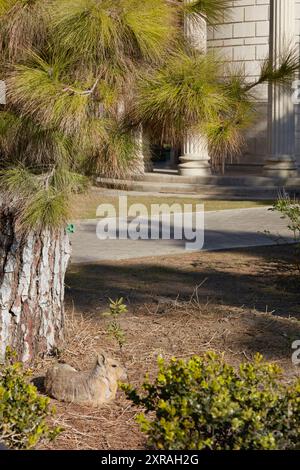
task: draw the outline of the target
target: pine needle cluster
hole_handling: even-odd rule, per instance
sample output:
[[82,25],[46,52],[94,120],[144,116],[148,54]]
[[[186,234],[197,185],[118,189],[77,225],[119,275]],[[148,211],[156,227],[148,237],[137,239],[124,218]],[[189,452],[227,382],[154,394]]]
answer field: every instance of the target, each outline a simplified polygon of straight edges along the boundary
[[258,85],[270,81],[287,84],[299,67],[297,56],[290,50],[274,64],[269,58],[263,66],[258,82],[250,83],[243,74],[228,71],[221,58],[193,50],[184,36],[183,25],[184,15],[192,15],[196,21],[204,18],[210,24],[222,22],[232,2],[227,0],[54,0],[0,0],[0,80],[5,80],[7,87],[7,105],[0,105],[0,149],[1,191],[10,196],[6,200],[18,201],[19,222],[32,228],[38,224],[56,226],[66,221],[73,191],[79,191],[85,185],[83,175],[105,174],[114,177],[123,177],[138,171],[141,150],[136,137],[142,125],[145,136],[151,135],[163,141],[177,145],[185,133],[194,130],[206,136],[214,164],[222,165],[228,156],[239,153],[243,145],[244,130],[255,120],[255,102],[253,91]]

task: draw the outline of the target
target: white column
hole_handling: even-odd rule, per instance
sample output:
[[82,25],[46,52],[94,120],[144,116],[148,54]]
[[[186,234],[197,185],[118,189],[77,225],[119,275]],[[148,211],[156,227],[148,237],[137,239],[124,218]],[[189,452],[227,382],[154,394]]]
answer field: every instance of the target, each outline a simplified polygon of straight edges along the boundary
[[[292,99],[292,90],[288,89],[280,85],[269,84],[269,105],[268,128],[269,150],[267,159],[264,168],[264,172],[265,176],[278,177],[290,177],[297,176],[297,166],[295,156],[295,106]],[[287,48],[294,48],[296,43],[295,20],[295,0],[271,0],[270,54],[275,66],[279,63],[280,58]]]
[[[179,166],[179,174],[186,176],[206,176],[211,174],[210,158],[209,157],[207,143],[206,139],[202,136],[198,134],[193,134],[188,132],[184,139],[183,152],[183,156],[180,157],[181,164]],[[196,18],[192,15],[186,15],[185,20],[185,34],[187,38],[196,49],[203,53],[207,53],[207,25],[205,20],[201,18]]]

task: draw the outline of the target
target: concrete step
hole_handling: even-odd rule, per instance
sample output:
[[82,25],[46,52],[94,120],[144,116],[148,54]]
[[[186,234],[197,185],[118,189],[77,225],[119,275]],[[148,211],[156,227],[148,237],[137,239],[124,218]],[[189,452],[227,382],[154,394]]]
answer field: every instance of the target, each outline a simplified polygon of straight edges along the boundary
[[220,186],[253,186],[258,187],[258,186],[281,187],[288,185],[295,187],[300,187],[300,178],[272,178],[255,175],[215,175],[202,177],[198,176],[193,177],[181,176],[175,173],[164,173],[155,172],[151,173],[147,173],[139,177],[135,177],[136,180],[151,182],[173,183],[196,184]]
[[[230,199],[271,200],[276,199],[283,190],[284,186],[267,185],[263,184],[255,186],[233,185],[200,184],[200,183],[183,183],[180,176],[180,182],[177,180],[172,182],[163,180],[150,181],[146,180],[113,180],[106,178],[97,178],[97,185],[102,187],[152,193],[182,195],[198,195],[202,198],[219,199],[225,198]],[[292,194],[300,193],[300,184],[298,188],[293,187],[285,188]]]

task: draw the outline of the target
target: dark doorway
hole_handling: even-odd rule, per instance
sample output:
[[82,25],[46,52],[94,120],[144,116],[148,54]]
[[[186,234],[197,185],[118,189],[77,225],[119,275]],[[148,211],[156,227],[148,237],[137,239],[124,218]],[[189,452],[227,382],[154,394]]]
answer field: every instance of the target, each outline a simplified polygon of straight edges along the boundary
[[152,144],[150,148],[151,150],[151,160],[155,169],[176,169],[179,163],[179,159],[181,152],[181,147],[175,147],[169,144],[165,143],[166,144]]

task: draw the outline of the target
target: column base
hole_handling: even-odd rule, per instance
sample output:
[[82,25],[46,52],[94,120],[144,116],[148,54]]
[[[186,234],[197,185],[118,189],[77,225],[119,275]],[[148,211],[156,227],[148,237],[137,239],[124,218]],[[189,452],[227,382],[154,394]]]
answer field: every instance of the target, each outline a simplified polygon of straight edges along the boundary
[[183,156],[179,158],[182,163],[178,165],[179,174],[183,176],[211,176],[212,173],[211,170],[210,160],[203,160],[199,157],[191,156]]
[[130,176],[134,177],[135,176],[141,176],[145,174],[146,172],[150,172],[152,171],[152,167],[142,160],[137,162],[133,170],[131,171],[130,172]]
[[267,177],[288,178],[298,177],[298,170],[297,163],[295,157],[288,155],[279,155],[281,156],[268,157],[265,163],[263,171],[263,175]]

